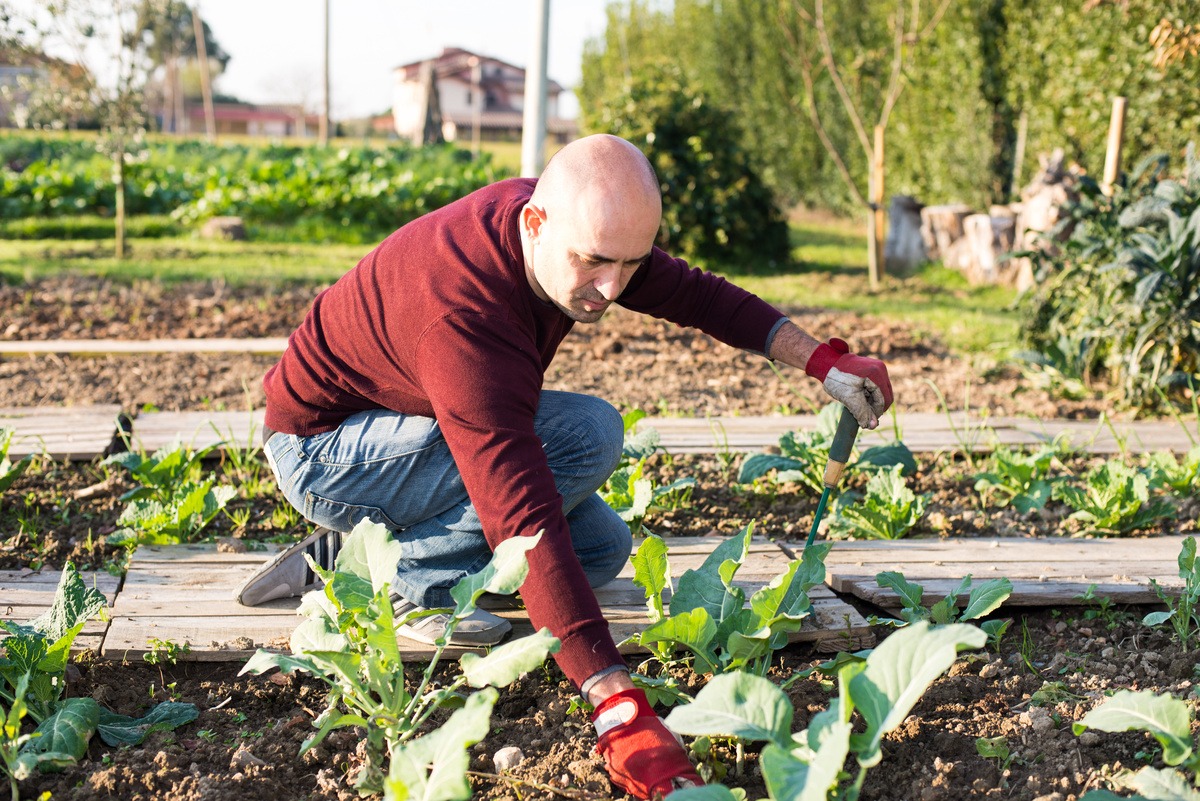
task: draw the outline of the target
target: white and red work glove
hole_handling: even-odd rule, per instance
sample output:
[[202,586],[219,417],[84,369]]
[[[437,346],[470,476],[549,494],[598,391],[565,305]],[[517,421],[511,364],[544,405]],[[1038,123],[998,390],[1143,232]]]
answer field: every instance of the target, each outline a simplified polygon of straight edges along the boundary
[[610,696],[595,708],[592,719],[599,737],[597,751],[602,757],[612,782],[627,792],[641,799],[665,796],[678,788],[705,784],[696,772],[678,738],[669,731],[650,705],[644,692],[639,689],[627,689]]
[[893,402],[893,394],[886,367],[882,361],[850,354],[847,342],[833,337],[829,342],[818,345],[805,366],[805,372],[820,381],[829,395],[849,409],[862,428],[872,429],[877,427],[879,418]]

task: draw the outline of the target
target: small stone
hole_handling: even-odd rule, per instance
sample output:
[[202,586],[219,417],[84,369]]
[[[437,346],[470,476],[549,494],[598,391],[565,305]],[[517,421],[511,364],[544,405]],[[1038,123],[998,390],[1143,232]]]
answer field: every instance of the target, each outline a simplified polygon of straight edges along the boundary
[[1115,653],[1115,649],[1111,646],[1103,648],[1101,652],[1101,657],[1108,659],[1113,657]]
[[246,543],[240,539],[232,537],[222,537],[217,539],[217,553],[232,553],[239,554],[246,553],[248,550]]
[[1091,731],[1085,731],[1079,735],[1078,740],[1080,745],[1089,747],[1097,745],[1101,742],[1101,738],[1098,733]]
[[331,768],[321,768],[316,775],[316,786],[322,791],[328,794],[337,795],[339,788],[339,783],[336,771]]
[[991,679],[1002,675],[1003,665],[1002,660],[998,659],[985,665],[980,669],[979,676],[982,679]]
[[1062,634],[1067,630],[1067,626],[1066,622],[1062,621],[1058,621],[1054,627],[1054,633],[1058,634]]
[[287,687],[292,684],[292,675],[281,672],[276,672],[268,675],[268,681],[278,686]]
[[211,218],[202,225],[200,233],[201,238],[238,241],[246,239],[246,231],[242,218],[234,216],[221,216]]
[[259,767],[267,765],[265,761],[253,755],[247,747],[242,744],[232,756],[230,763],[230,768],[235,770],[244,769],[251,767]]
[[492,759],[494,768],[498,774],[514,768],[523,760],[524,756],[520,748],[515,746],[507,746],[500,749],[494,754]]

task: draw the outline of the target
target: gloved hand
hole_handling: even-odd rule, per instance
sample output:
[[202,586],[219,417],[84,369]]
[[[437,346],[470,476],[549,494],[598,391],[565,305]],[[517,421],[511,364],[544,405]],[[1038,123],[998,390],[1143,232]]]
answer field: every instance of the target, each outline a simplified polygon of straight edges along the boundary
[[612,782],[627,792],[641,799],[664,796],[681,786],[702,785],[702,781],[691,764],[681,743],[666,727],[653,710],[642,689],[628,689],[612,695],[596,707],[592,719],[599,736],[597,751],[602,757]]
[[805,372],[820,381],[829,395],[850,410],[862,428],[873,429],[878,426],[878,419],[893,402],[892,390],[886,367],[880,360],[850,354],[848,344],[841,339],[833,338],[817,347],[810,357],[805,367]]

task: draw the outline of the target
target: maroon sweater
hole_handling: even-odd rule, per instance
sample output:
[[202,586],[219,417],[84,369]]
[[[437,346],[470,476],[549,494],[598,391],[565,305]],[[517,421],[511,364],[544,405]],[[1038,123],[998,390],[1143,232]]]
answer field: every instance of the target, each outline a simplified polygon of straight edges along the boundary
[[[533,425],[545,371],[574,321],[536,297],[526,277],[518,226],[519,212],[533,192],[533,179],[512,179],[489,186],[400,228],[316,299],[304,322],[291,336],[283,358],[265,375],[266,425],[277,431],[305,436],[332,430],[353,413],[378,407],[437,419],[492,547],[510,537],[546,530],[540,545],[529,553],[530,571],[521,591],[534,628],[545,626],[563,642],[556,661],[576,687],[593,674],[622,661],[572,546],[560,496]],[[618,302],[627,308],[700,329],[731,346],[762,352],[782,313],[716,275],[695,269],[655,248],[650,262],[638,269]]]

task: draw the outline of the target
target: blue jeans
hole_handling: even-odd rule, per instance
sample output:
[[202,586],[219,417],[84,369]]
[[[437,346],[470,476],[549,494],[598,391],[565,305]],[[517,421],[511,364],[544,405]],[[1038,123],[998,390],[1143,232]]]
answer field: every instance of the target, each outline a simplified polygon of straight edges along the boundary
[[[333,431],[306,437],[276,432],[266,444],[285,498],[311,523],[346,533],[364,518],[388,527],[402,546],[402,555],[392,587],[405,598],[424,607],[454,606],[449,590],[464,576],[481,570],[492,557],[482,527],[436,419],[379,409],[356,413]],[[623,443],[621,415],[608,403],[589,395],[543,390],[534,424],[560,493],[575,551],[593,588],[611,581],[626,564],[633,546],[629,527],[596,493],[618,465]]]

